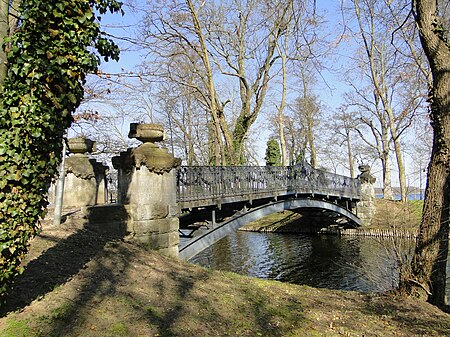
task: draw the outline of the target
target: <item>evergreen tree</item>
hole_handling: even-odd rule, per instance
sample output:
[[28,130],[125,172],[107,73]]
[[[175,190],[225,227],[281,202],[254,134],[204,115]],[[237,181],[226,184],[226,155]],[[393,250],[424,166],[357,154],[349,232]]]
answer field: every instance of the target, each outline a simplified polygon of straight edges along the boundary
[[277,140],[273,138],[270,138],[267,142],[266,154],[265,158],[267,167],[268,166],[281,166],[281,154],[279,145]]

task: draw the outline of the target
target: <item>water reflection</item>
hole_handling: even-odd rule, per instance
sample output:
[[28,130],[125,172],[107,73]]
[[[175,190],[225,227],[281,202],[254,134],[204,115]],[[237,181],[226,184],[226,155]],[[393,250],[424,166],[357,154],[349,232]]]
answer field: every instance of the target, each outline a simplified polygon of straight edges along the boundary
[[[298,234],[292,235],[271,233],[269,234],[238,231],[218,242],[192,259],[191,262],[215,269],[231,271],[250,276],[332,289],[355,290],[366,292],[389,290],[398,283],[398,267],[392,239],[327,236],[310,236]],[[404,258],[411,256],[414,241],[401,241],[401,254]]]

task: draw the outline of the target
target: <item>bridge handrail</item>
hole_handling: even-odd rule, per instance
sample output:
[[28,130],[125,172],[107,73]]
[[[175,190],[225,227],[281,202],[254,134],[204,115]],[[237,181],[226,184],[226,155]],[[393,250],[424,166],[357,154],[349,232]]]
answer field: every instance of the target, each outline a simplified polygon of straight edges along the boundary
[[259,195],[282,192],[290,194],[299,193],[306,193],[359,199],[360,193],[360,180],[341,175],[328,172],[318,169],[313,169],[307,162],[293,166],[280,167],[276,166],[182,166],[177,169],[177,201],[186,202],[207,199],[222,199],[227,197]]

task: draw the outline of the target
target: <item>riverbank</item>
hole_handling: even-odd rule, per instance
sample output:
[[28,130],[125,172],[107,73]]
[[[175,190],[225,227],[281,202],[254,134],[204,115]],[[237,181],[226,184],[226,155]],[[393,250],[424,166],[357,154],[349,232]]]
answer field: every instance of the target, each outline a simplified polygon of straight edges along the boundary
[[397,201],[392,201],[376,199],[376,212],[370,226],[365,226],[354,229],[344,229],[338,224],[325,228],[309,227],[302,222],[302,216],[292,211],[286,211],[273,214],[248,224],[240,228],[240,230],[247,231],[289,233],[314,234],[331,234],[355,236],[390,237],[415,238],[418,232],[420,221],[423,203],[422,201],[414,201],[403,204]]
[[1,307],[0,336],[214,336],[442,336],[450,335],[450,316],[426,303],[395,297],[391,295],[370,295],[354,292],[334,291],[250,278],[231,273],[210,270],[144,250],[122,239],[103,237],[84,229],[77,223],[63,225],[59,228],[45,228],[39,237],[33,239],[24,274],[17,280],[15,291],[9,296],[7,304]]

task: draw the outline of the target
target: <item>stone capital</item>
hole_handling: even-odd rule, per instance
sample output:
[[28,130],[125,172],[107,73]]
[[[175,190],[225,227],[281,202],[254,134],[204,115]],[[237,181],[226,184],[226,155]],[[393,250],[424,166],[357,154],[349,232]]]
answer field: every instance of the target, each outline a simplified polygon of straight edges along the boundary
[[67,173],[73,173],[76,177],[87,180],[94,178],[96,174],[94,166],[90,160],[84,156],[80,156],[74,155],[65,159],[65,168]]
[[160,148],[151,143],[145,143],[131,151],[131,157],[136,167],[141,167],[139,166],[145,165],[150,172],[159,173],[169,172],[171,170],[181,165],[181,159],[177,158],[170,154],[166,148]]
[[125,171],[130,171],[134,168],[139,168],[142,166],[146,166],[149,171],[160,174],[171,171],[172,169],[181,166],[181,159],[175,158],[172,154],[168,153],[168,150],[164,148],[160,148],[154,144],[145,143],[138,147],[133,149],[131,148],[126,151],[120,153],[120,155],[112,158],[112,163],[115,169],[121,169]]
[[70,138],[67,140],[69,151],[75,155],[81,156],[85,156],[87,153],[91,153],[96,150],[96,142],[89,139],[85,137],[77,137],[75,138]]

